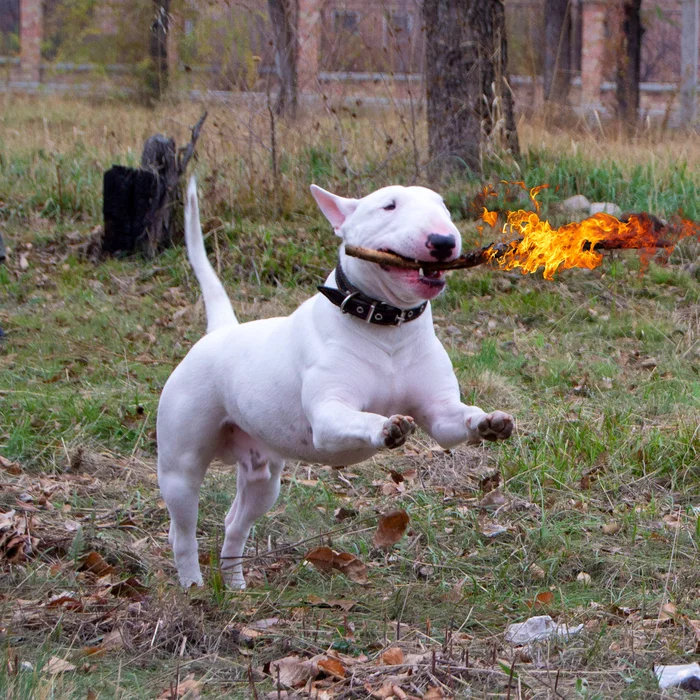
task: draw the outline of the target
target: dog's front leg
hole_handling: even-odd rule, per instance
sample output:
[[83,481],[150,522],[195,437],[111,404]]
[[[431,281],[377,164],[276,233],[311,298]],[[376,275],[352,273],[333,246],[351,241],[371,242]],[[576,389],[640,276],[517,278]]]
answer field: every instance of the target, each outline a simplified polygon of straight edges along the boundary
[[348,401],[341,398],[318,397],[305,405],[305,411],[312,428],[314,447],[321,452],[334,453],[372,448],[393,448],[402,446],[415,429],[415,424],[412,416],[394,415],[388,418],[380,415],[359,410]]
[[442,402],[437,401],[425,410],[418,411],[419,423],[442,447],[448,449],[462,443],[477,444],[484,440],[491,441],[506,439],[511,435],[514,425],[512,417],[504,412],[498,410],[488,414],[478,407],[464,404],[457,399]]

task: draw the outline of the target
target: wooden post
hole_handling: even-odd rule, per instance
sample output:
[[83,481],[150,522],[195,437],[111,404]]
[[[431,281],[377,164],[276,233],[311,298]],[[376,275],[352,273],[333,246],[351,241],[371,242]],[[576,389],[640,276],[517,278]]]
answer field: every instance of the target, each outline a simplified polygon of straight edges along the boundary
[[692,125],[697,121],[698,113],[697,103],[698,99],[698,70],[699,36],[700,21],[699,16],[700,0],[683,0],[682,17],[681,60],[681,123],[688,126]]

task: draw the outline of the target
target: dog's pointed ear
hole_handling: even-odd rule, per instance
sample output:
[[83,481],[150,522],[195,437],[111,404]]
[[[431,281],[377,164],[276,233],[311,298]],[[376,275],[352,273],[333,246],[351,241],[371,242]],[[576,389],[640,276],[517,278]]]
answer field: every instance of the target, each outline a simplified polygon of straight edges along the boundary
[[312,184],[311,189],[312,194],[322,212],[331,224],[337,233],[340,228],[345,221],[356,209],[360,200],[341,197]]

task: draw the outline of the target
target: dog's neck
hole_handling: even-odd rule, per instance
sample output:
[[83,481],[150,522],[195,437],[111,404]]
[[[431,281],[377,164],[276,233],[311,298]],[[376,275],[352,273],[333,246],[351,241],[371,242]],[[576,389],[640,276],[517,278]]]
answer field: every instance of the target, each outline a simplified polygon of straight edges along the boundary
[[419,305],[406,309],[395,306],[382,300],[371,297],[352,283],[346,276],[340,260],[333,275],[329,278],[328,282],[335,282],[334,286],[319,286],[318,290],[333,304],[339,308],[341,312],[359,319],[368,324],[383,326],[399,326],[416,320],[428,309],[428,301],[423,299]]

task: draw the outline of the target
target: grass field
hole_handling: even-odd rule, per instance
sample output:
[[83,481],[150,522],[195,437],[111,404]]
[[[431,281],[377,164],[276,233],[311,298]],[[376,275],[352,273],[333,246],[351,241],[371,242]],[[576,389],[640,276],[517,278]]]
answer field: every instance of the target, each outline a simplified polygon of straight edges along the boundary
[[[144,138],[161,129],[183,140],[200,112],[194,105],[168,105],[151,112],[128,105],[3,98],[0,139],[0,226],[11,254],[0,270],[0,417],[0,687],[11,698],[258,697],[362,698],[366,697],[659,698],[652,665],[700,661],[700,279],[695,241],[683,243],[668,263],[641,270],[636,253],[610,254],[599,269],[561,272],[554,281],[485,269],[451,274],[448,291],[434,305],[437,333],[449,351],[466,401],[515,414],[518,432],[505,444],[443,452],[422,434],[401,449],[344,470],[290,463],[277,507],[259,522],[250,541],[246,592],[223,590],[216,563],[224,516],[235,491],[235,469],[214,464],[202,490],[199,535],[207,585],[201,590],[179,591],[167,541],[168,518],[155,481],[155,414],[160,390],[172,369],[204,331],[203,305],[182,248],[173,248],[151,262],[139,258],[86,262],[79,250],[101,218],[101,176],[112,163],[137,164]],[[298,125],[277,124],[277,173],[272,173],[266,115],[218,107],[211,109],[197,163],[207,244],[242,320],[288,313],[309,295],[334,263],[335,237],[311,205],[310,181],[353,195],[390,182],[425,182],[422,135],[412,143],[402,115],[307,114]],[[525,179],[529,186],[548,181],[544,210],[556,218],[555,201],[573,193],[666,217],[679,209],[699,219],[700,153],[686,135],[646,133],[628,144],[581,125],[553,133],[523,123],[524,158],[489,162],[488,178]],[[506,626],[541,613],[584,629],[576,635],[515,648],[503,639]],[[354,555],[366,566],[367,583],[317,571],[303,556],[321,544]],[[479,239],[467,205],[482,183],[466,179],[443,188],[467,245]],[[398,508],[411,516],[406,536],[388,550],[372,545],[378,516]]]

